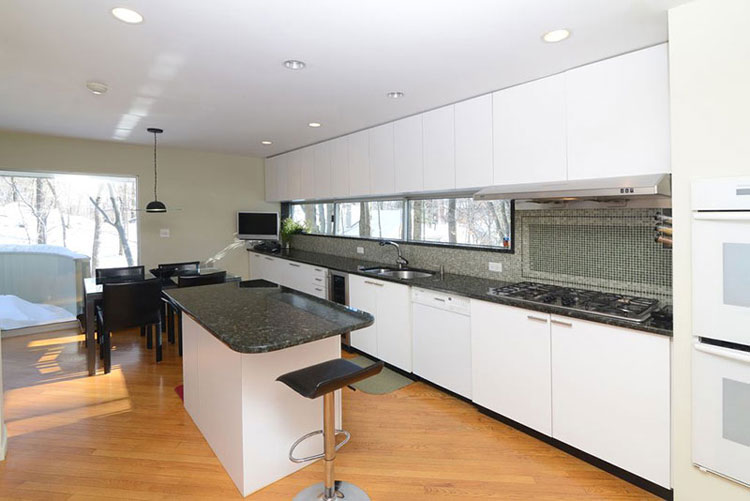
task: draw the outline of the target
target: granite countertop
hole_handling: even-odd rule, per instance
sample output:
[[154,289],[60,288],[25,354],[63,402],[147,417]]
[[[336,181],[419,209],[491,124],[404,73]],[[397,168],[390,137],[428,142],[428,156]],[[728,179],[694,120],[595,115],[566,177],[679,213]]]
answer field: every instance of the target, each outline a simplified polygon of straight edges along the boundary
[[532,303],[514,298],[488,295],[489,287],[501,287],[512,283],[503,281],[446,273],[442,278],[437,274],[431,277],[406,280],[379,276],[362,272],[361,268],[383,266],[383,263],[372,262],[333,255],[291,249],[276,253],[269,253],[248,249],[249,251],[344,272],[431,290],[461,295],[466,297],[558,315],[667,336],[672,337],[672,330],[653,326],[651,320],[640,323],[593,314],[588,312],[563,308],[540,303]]
[[340,305],[283,287],[278,286],[253,288],[241,287],[238,282],[164,290],[174,304],[233,350],[242,353],[260,353],[274,351],[330,337],[369,326],[374,322],[373,316],[368,313]]

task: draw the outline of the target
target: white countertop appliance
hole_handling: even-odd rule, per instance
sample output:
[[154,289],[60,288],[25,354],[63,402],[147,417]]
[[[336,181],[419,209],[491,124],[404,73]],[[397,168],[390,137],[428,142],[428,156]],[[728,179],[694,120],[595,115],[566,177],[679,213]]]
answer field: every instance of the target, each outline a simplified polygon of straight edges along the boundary
[[692,224],[693,274],[692,285],[694,342],[692,376],[693,439],[692,448],[694,465],[750,487],[750,177],[694,181],[692,188],[693,219]]

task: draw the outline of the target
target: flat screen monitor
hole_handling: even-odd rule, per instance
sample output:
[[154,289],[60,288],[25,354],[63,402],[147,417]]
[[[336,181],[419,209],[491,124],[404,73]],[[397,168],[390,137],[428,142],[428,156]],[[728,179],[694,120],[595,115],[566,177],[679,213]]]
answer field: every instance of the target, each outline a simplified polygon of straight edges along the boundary
[[237,230],[239,239],[248,240],[278,240],[279,234],[279,214],[275,212],[262,212],[240,211],[237,214]]

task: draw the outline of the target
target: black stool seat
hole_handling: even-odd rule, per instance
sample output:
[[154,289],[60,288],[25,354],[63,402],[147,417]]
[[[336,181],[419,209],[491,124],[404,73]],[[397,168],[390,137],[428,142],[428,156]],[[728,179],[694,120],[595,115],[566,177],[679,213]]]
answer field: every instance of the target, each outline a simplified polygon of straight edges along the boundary
[[366,367],[362,367],[345,359],[338,358],[281,375],[277,379],[304,397],[313,399],[359,381],[363,380],[380,373],[385,363],[381,361]]

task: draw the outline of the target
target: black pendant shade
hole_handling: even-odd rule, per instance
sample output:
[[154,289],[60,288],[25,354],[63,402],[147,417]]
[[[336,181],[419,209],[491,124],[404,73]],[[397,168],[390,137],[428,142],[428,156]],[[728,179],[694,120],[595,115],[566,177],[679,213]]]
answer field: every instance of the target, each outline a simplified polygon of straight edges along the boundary
[[145,211],[151,213],[163,213],[167,212],[166,204],[158,200],[157,191],[157,184],[158,180],[157,173],[157,135],[163,133],[163,130],[159,128],[147,128],[147,131],[154,134],[154,200],[147,204]]

